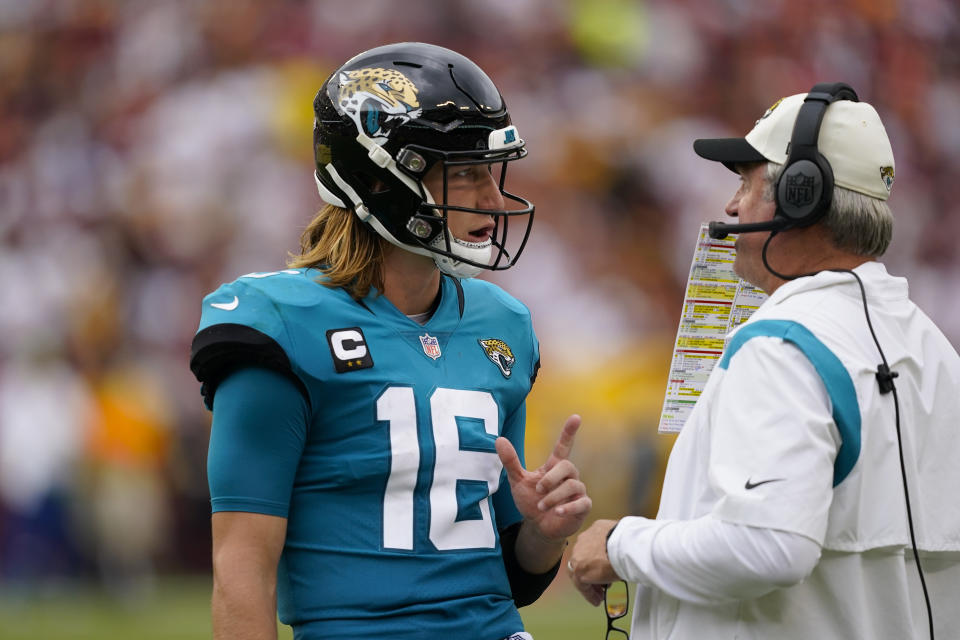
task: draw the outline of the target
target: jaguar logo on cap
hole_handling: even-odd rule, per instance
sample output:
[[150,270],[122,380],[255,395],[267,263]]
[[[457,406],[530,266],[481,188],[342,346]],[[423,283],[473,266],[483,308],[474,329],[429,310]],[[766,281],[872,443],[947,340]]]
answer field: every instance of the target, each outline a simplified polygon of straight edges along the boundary
[[894,167],[890,166],[885,166],[880,168],[880,175],[886,188],[889,194],[890,190],[891,191],[894,180]]
[[784,98],[780,98],[768,108],[762,116],[755,122],[755,126],[762,120],[766,118],[780,105]]

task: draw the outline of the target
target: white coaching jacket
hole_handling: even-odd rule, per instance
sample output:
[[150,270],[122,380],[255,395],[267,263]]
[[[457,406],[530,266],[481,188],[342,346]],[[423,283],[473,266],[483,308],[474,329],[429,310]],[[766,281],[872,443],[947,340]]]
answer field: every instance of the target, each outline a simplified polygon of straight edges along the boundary
[[[912,553],[896,435],[894,393],[881,394],[875,373],[881,358],[867,325],[859,287],[850,273],[823,272],[783,284],[729,339],[726,349],[675,444],[669,460],[657,519],[623,518],[608,541],[611,562],[619,575],[638,584],[632,624],[635,638],[835,638],[906,639],[927,637],[927,615]],[[909,300],[906,280],[889,276],[881,263],[869,261],[855,270],[864,282],[873,328],[895,378],[913,523],[932,602],[938,638],[956,637],[960,625],[960,494],[960,355],[928,317]],[[718,553],[715,544],[697,544],[697,540],[729,540],[729,561],[718,565],[707,558]],[[811,542],[820,547],[819,561],[804,550]],[[802,570],[791,575],[789,564],[802,556]],[[712,588],[709,598],[689,596]],[[722,571],[737,572],[724,583]],[[764,576],[766,566],[781,568]]]

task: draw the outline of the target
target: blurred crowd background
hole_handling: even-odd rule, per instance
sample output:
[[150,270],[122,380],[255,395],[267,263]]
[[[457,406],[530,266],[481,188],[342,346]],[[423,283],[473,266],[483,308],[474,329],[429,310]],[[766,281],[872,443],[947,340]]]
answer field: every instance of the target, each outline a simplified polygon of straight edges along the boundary
[[359,51],[392,41],[421,40],[453,48],[476,61],[498,84],[531,153],[512,167],[508,186],[538,205],[533,237],[518,267],[493,279],[531,306],[543,353],[543,370],[530,400],[528,461],[539,465],[568,412],[585,416],[575,455],[595,501],[594,517],[654,512],[669,437],[655,435],[685,283],[700,223],[720,217],[737,180],[721,166],[698,159],[690,146],[696,137],[743,135],[777,97],[805,91],[817,81],[846,80],[881,113],[896,152],[896,182],[891,199],[897,222],[887,268],[910,279],[913,296],[957,344],[960,336],[960,9],[953,0],[316,0],[0,0],[0,586],[31,590],[68,578],[93,578],[125,598],[147,591],[155,574],[209,571],[209,503],[204,468],[210,422],[187,361],[204,294],[244,273],[280,269],[320,203],[311,174],[312,97],[331,70]]

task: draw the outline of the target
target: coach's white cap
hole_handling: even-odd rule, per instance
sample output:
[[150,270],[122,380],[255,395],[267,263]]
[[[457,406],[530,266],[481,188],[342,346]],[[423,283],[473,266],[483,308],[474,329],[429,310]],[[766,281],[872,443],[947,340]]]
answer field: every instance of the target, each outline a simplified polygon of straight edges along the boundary
[[[883,200],[888,198],[894,179],[894,160],[891,146],[884,127],[875,109],[869,103],[847,100],[838,100],[827,106],[819,132],[818,149],[831,165],[836,185]],[[694,142],[694,151],[703,158],[722,162],[733,171],[734,164],[767,161],[782,164],[786,162],[795,121],[807,94],[796,94],[779,100],[768,109],[745,138],[699,139]]]

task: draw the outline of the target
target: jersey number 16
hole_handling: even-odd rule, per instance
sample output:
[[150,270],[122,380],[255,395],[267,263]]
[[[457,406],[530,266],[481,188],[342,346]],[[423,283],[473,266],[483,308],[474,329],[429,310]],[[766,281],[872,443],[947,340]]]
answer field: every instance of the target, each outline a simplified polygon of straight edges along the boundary
[[[478,548],[493,548],[496,544],[495,528],[490,513],[489,500],[485,497],[478,502],[480,518],[457,519],[460,509],[457,490],[465,486],[486,484],[485,496],[494,494],[499,486],[502,464],[495,452],[461,449],[457,418],[469,418],[463,423],[479,430],[481,422],[485,434],[498,436],[499,413],[498,404],[490,393],[482,391],[437,388],[429,397],[432,429],[436,455],[432,482],[429,492],[430,510],[429,539],[438,550]],[[420,463],[420,445],[418,437],[416,408],[413,387],[392,386],[386,389],[377,400],[377,420],[390,422],[391,467],[383,502],[383,546],[391,549],[414,550],[414,495]]]

